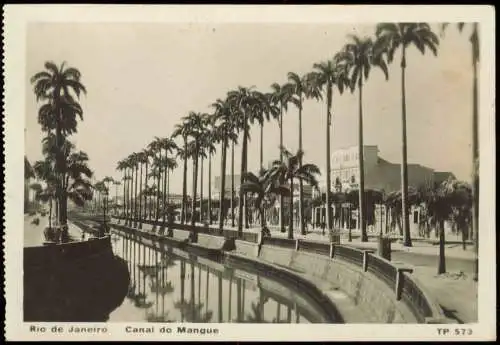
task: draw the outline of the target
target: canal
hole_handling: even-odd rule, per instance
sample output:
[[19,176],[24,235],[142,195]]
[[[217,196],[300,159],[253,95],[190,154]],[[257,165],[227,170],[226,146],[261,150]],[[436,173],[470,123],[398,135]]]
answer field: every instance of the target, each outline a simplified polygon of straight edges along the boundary
[[130,275],[130,283],[128,293],[122,304],[110,314],[108,322],[182,322],[205,323],[319,323],[326,322],[319,309],[304,293],[274,279],[244,269],[190,254],[177,248],[165,247],[161,250],[141,243],[121,233],[112,233],[111,237],[114,254],[126,260]]

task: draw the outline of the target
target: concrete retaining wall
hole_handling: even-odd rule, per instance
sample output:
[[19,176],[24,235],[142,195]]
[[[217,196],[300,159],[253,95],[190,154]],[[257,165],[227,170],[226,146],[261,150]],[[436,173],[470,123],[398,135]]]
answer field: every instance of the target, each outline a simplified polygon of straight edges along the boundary
[[323,256],[272,246],[263,245],[260,253],[259,258],[271,263],[304,273],[320,279],[329,283],[347,294],[358,308],[360,313],[364,313],[373,323],[417,323],[417,319],[404,303],[396,300],[394,291],[371,273],[362,271],[356,266]]

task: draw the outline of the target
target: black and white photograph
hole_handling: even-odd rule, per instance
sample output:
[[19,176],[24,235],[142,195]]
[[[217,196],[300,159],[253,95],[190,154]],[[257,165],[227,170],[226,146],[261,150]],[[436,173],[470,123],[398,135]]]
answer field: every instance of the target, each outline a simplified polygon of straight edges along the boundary
[[[29,339],[102,340],[330,340],[432,339],[437,340],[496,340],[495,296],[494,111],[493,7],[440,6],[426,19],[433,6],[416,6],[416,12],[395,5],[393,17],[364,4],[337,13],[339,6],[136,6],[9,5],[6,12],[4,48],[16,41],[21,48],[7,49],[6,82],[6,239],[4,243],[7,313],[12,312],[9,340]],[[24,160],[23,193],[21,189],[21,155]],[[322,324],[316,332],[306,324]],[[425,325],[421,332],[410,325]]]

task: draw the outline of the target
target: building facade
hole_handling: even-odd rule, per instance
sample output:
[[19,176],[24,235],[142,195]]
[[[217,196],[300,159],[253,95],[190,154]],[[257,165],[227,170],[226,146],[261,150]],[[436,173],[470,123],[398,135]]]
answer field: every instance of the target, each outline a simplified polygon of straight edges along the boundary
[[[363,147],[364,165],[365,190],[371,189],[385,192],[386,193],[397,191],[401,189],[401,164],[392,163],[379,156],[379,150],[377,145],[368,145]],[[336,150],[332,154],[331,189],[333,192],[359,188],[360,171],[358,146],[352,146]],[[436,183],[440,183],[449,178],[454,178],[453,174],[449,172],[438,172],[431,168],[418,164],[408,164],[408,183],[409,187],[417,188],[421,186],[430,186]],[[318,224],[325,222],[325,212],[324,207],[314,208],[312,217],[314,223]],[[375,212],[375,222],[382,227],[385,220],[384,208],[377,205]],[[349,223],[353,229],[359,228],[359,220],[357,214],[357,210],[349,210],[348,213],[352,213],[352,221],[343,222],[344,229]],[[418,227],[420,211],[418,207],[412,207],[411,212],[411,224],[414,231],[417,225]],[[322,177],[320,184],[320,193],[326,192],[326,177]],[[333,214],[340,211],[345,215],[345,210],[332,210]],[[322,195],[316,192],[313,197]]]
[[[392,163],[379,156],[378,146],[374,145],[368,145],[363,147],[364,165],[365,189],[372,189],[387,192],[385,193],[396,191],[401,189],[401,165],[396,163]],[[331,190],[334,191],[339,188],[344,191],[348,189],[358,189],[360,176],[358,146],[352,146],[337,150],[332,153]],[[430,185],[436,182],[441,182],[450,177],[454,177],[452,173],[448,172],[438,172],[431,168],[418,164],[408,164],[408,185],[415,188],[425,185]],[[322,176],[320,183],[320,189],[323,194],[326,190],[326,178]]]

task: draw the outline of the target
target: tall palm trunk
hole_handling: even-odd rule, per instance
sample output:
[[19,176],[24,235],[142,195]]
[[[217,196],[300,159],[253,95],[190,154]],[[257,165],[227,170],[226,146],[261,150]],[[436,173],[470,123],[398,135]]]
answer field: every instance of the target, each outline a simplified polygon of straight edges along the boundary
[[[240,187],[244,182],[244,175],[246,171],[246,166],[247,144],[247,134],[248,130],[246,113],[244,113],[244,122],[243,120],[244,128],[243,134],[242,155],[241,165],[240,178]],[[239,203],[238,226],[238,235],[241,236],[243,231],[243,215],[246,211],[246,207],[244,207],[245,201],[245,195],[241,194],[239,197]],[[247,218],[245,213],[246,220]]]
[[166,188],[168,172],[169,169],[168,164],[168,155],[166,150],[165,153],[165,163],[163,166],[163,195],[162,206],[163,204],[162,211],[162,220],[164,224],[166,220],[167,200],[167,188]]
[[[358,130],[358,138],[359,142],[358,146],[359,166],[360,173],[359,190],[359,219],[361,234],[361,242],[368,242],[368,237],[366,231],[365,212],[365,200],[364,183],[365,179],[364,174],[364,155],[363,132],[363,114],[362,91],[363,86],[362,79],[363,74],[362,72],[358,83],[359,87],[359,107]],[[350,216],[349,221],[350,223]]]
[[200,222],[204,223],[203,222],[203,180],[204,169],[203,164],[204,160],[203,156],[201,156],[200,171]]
[[130,165],[128,173],[129,177],[127,191],[127,200],[128,198],[127,205],[127,219],[128,223],[130,223],[132,218],[132,200],[133,180],[133,167],[131,166]]
[[231,148],[231,201],[230,205],[231,209],[231,226],[235,228],[235,213],[234,215],[235,208],[234,201],[235,203],[234,197],[235,193],[234,176],[234,141],[232,141]]
[[159,218],[160,208],[160,204],[161,192],[160,185],[161,177],[162,165],[161,161],[162,157],[161,152],[161,148],[157,151],[159,151],[158,166],[157,165],[158,170],[157,179],[157,191],[156,210],[156,218],[155,216],[156,222],[158,222]]
[[[221,190],[219,198],[219,230],[222,234],[224,222],[225,217],[224,212],[225,189],[226,166],[227,148],[227,135],[225,135],[222,145],[222,149],[221,170],[221,186],[220,190]],[[233,206],[232,203],[232,195],[231,198],[231,207]]]
[[406,54],[406,51],[403,45],[402,51],[401,68],[402,72],[401,76],[402,94],[402,161],[401,168],[402,208],[403,232],[404,236],[403,245],[411,248],[412,244],[410,231],[409,216],[408,193],[408,182],[407,159],[407,144],[406,121],[406,108],[405,85]]
[[[299,179],[299,212],[300,230],[302,235],[305,235],[305,231],[304,210],[304,202],[303,187],[303,183],[302,179]],[[302,139],[302,107],[303,103],[302,94],[300,94],[299,111],[299,150],[301,151],[303,150]],[[299,165],[300,169],[302,166],[302,156],[300,156]]]
[[260,125],[260,167],[262,170],[263,166],[263,144],[264,130],[263,132],[264,126],[263,121]]
[[137,201],[138,191],[138,164],[136,164],[135,167],[135,182],[134,201],[134,227],[137,223],[138,215],[138,205]]
[[327,184],[326,193],[326,213],[325,215],[327,228],[331,234],[333,229],[332,225],[331,202],[331,168],[330,145],[330,128],[332,125],[332,116],[331,112],[332,96],[332,84],[329,79],[327,86],[327,113],[326,136],[326,186]]
[[181,225],[182,223],[183,225],[186,220],[186,208],[187,188],[187,139],[188,138],[184,137],[184,156],[183,181],[182,204],[181,205]]
[[[280,117],[279,121],[280,133],[280,162],[283,163],[283,149],[282,151],[283,145],[283,104],[280,104]],[[284,211],[284,198],[281,194],[279,197],[280,203],[280,213],[279,217],[280,223],[280,231],[284,233],[285,232]]]
[[288,234],[288,239],[293,239],[293,219],[294,215],[293,208],[293,177],[290,177],[290,187],[289,206],[289,211],[290,209],[289,215]]
[[446,273],[445,251],[445,238],[444,221],[440,220],[437,225],[438,227],[439,225],[439,257],[438,274],[441,274]]
[[170,203],[170,197],[169,193],[170,187],[170,172],[171,174],[170,168],[167,168],[167,172],[166,187],[166,204],[169,205]]
[[62,173],[63,169],[62,164],[63,159],[62,148],[63,139],[62,130],[60,122],[61,114],[56,120],[56,162],[55,166],[57,183],[56,184],[56,199],[58,205],[56,209],[56,217],[60,226],[63,225],[63,216],[62,212],[63,198],[62,192],[63,186],[62,187],[63,181]]
[[196,143],[195,151],[193,157],[193,185],[192,202],[191,221],[192,231],[194,231],[194,228],[196,220],[196,207],[197,185],[198,163],[198,158],[199,152],[198,143]]
[[134,175],[135,166],[132,166],[131,169],[131,173],[130,190],[129,195],[130,195],[129,199],[130,207],[130,220],[132,223],[132,219],[134,218],[135,207],[134,190],[134,186],[135,182]]
[[118,195],[118,184],[115,184],[115,195],[114,212],[115,216],[118,211],[117,205]]
[[212,180],[211,165],[211,159],[212,155],[213,154],[209,153],[208,173],[208,211],[209,223],[211,226],[212,222],[212,203],[211,184]]
[[123,179],[123,215],[126,219],[127,213],[127,197],[126,199],[127,191],[127,186],[128,182],[127,175],[127,170],[125,167],[123,171],[124,172]]
[[473,160],[472,187],[472,224],[473,234],[475,237],[474,247],[475,251],[475,257],[473,278],[476,282],[478,279],[478,252],[479,230],[478,226],[479,204],[479,153],[478,130],[478,123],[479,119],[478,108],[478,88],[477,71],[479,59],[479,42],[478,23],[473,23],[473,31],[471,39],[472,49],[473,77],[473,99],[472,134],[472,156]]
[[139,228],[142,228],[142,203],[143,183],[143,164],[141,161],[139,165],[140,167],[139,187],[139,192],[138,196],[139,200],[139,206],[138,210],[139,210],[138,214],[139,222]]
[[167,160],[168,156],[167,151],[165,151],[165,165],[163,165],[163,198],[162,202],[163,206],[162,213],[162,217],[163,223],[165,223],[167,215],[167,186],[168,166],[168,162]]
[[148,199],[149,192],[148,187],[148,158],[145,163],[145,191],[147,191],[147,192],[144,196],[144,219],[147,219],[148,213],[148,209],[150,205],[149,206]]

